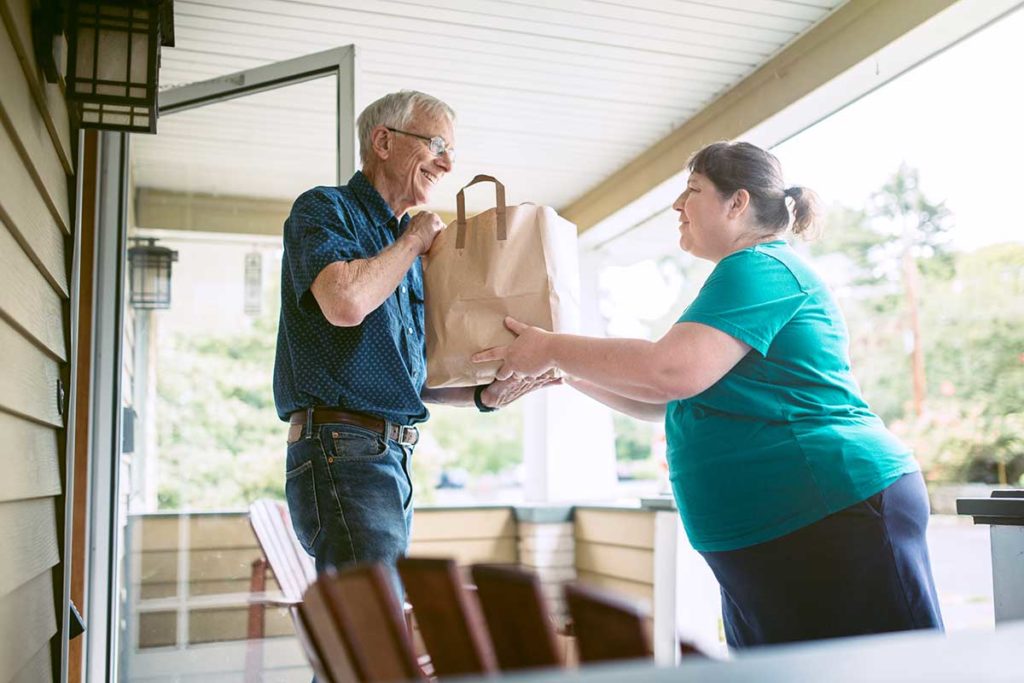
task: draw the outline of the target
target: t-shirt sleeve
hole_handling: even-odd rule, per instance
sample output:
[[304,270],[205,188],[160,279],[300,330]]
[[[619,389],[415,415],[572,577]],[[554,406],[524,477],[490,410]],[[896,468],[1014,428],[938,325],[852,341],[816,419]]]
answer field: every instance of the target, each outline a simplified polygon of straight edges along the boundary
[[320,188],[315,188],[300,195],[294,203],[284,226],[285,251],[298,305],[310,309],[317,306],[310,290],[314,280],[327,265],[337,261],[348,261],[365,257],[350,221],[343,211],[340,203],[333,200]]
[[778,332],[791,320],[808,298],[796,278],[784,264],[771,256],[755,251],[744,251],[727,257],[718,263],[694,300],[681,316],[677,322],[695,322],[713,327],[747,344],[764,357]]

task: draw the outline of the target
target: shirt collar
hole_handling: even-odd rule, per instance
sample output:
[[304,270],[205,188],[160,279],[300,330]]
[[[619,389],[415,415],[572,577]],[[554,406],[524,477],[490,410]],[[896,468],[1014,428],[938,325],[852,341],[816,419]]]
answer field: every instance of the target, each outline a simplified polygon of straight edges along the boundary
[[403,216],[402,220],[397,220],[391,208],[365,175],[360,171],[356,171],[348,184],[369,215],[371,222],[378,227],[393,224],[402,225],[407,218],[407,214]]

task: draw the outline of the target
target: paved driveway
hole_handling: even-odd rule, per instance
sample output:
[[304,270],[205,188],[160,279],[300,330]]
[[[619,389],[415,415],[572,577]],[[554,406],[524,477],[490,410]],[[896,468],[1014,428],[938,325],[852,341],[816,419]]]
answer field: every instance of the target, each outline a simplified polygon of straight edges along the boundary
[[991,561],[988,526],[974,526],[971,519],[950,515],[932,515],[928,533],[932,564],[945,624],[948,631],[983,628],[992,628],[994,624],[992,598]]

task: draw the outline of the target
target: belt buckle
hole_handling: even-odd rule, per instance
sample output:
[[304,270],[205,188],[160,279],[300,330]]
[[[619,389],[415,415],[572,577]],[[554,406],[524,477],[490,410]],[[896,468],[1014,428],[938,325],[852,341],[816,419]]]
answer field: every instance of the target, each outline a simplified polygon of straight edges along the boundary
[[415,426],[400,426],[397,440],[401,445],[414,446],[418,443],[419,432]]

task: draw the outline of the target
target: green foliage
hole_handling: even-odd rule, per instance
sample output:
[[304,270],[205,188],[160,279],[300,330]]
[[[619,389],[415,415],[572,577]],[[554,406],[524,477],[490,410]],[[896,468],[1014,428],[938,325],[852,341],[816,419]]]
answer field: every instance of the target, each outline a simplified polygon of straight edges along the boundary
[[981,415],[979,410],[960,401],[945,400],[933,402],[930,414],[907,424],[905,436],[915,447],[929,480],[941,482],[982,482],[992,484],[1012,485],[1024,479],[1024,412],[990,417]]
[[229,335],[196,337],[181,334],[159,343],[157,394],[159,462],[158,508],[162,509],[209,509],[242,508],[255,499],[265,497],[284,499],[285,428],[276,415],[271,391],[277,320],[268,313]]
[[631,418],[622,414],[616,413],[613,418],[613,423],[615,434],[615,442],[616,460],[621,461],[638,461],[645,460],[651,457],[651,448],[654,431],[653,424]]
[[956,256],[953,279],[926,280],[928,295],[922,306],[922,326],[929,331],[925,347],[929,380],[928,393],[931,409],[912,428],[932,452],[921,452],[922,459],[934,463],[933,479],[998,482],[1001,463],[1006,483],[1015,483],[1024,472],[1024,244],[1003,244]]
[[851,260],[856,273],[852,284],[873,284],[878,280],[872,275],[873,263],[870,255],[880,239],[878,232],[872,229],[866,212],[861,209],[853,209],[837,204],[829,210],[826,220],[826,227],[821,236],[810,245],[811,254],[816,257],[824,257],[839,253]]
[[522,434],[522,404],[518,402],[493,413],[482,414],[473,409],[463,407],[431,406],[431,419],[424,427],[424,432],[430,434],[445,452],[444,465],[464,469],[472,475],[500,474],[521,464],[523,447]]
[[[860,211],[836,206],[830,213],[825,239],[812,250],[817,258],[844,257],[849,275],[841,300],[851,333],[851,357],[855,373],[872,408],[904,438],[911,443],[930,480],[995,482],[1001,477],[1012,484],[1024,474],[1024,244],[1000,244],[969,253],[954,253],[946,245],[952,217],[943,205],[930,202],[920,191],[917,172],[904,166],[874,197],[870,208]],[[916,418],[910,408],[912,390],[906,300],[901,293],[903,272],[900,261],[909,253],[920,273],[920,291],[917,303],[927,380],[926,410]]]

